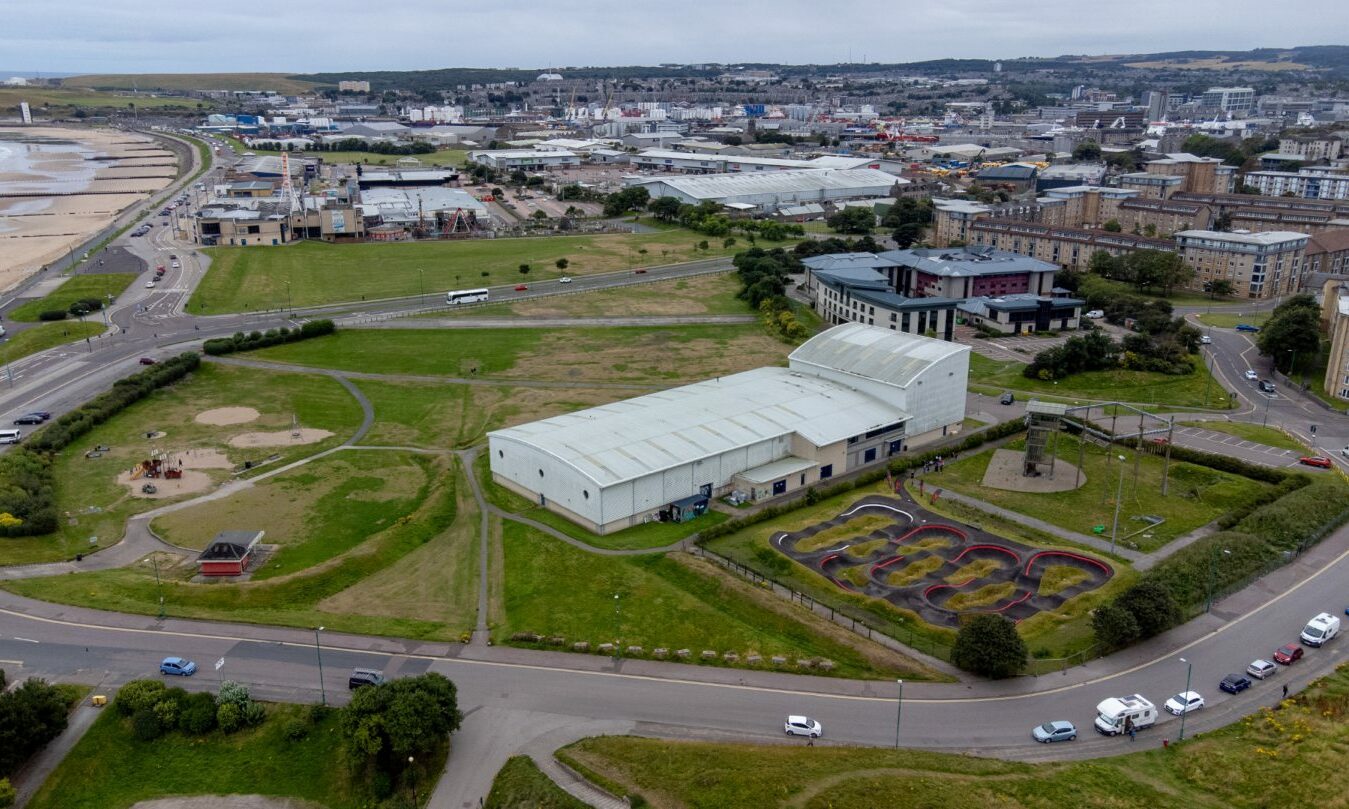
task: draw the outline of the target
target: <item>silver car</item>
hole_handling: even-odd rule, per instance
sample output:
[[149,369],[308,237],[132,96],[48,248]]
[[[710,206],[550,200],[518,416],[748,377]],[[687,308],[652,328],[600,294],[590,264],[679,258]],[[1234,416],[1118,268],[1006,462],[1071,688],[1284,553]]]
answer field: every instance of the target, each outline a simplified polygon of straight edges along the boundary
[[1075,740],[1077,733],[1074,725],[1067,721],[1052,721],[1035,727],[1032,731],[1032,736],[1037,742],[1046,743]]
[[1262,680],[1276,673],[1278,669],[1273,662],[1265,659],[1257,659],[1247,666],[1247,673],[1256,678]]

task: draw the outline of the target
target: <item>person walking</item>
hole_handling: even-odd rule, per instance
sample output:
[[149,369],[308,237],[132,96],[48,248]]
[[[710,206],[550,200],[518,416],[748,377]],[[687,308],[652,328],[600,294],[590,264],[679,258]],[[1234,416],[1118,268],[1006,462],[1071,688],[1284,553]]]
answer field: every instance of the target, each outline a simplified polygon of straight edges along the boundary
[[1286,683],[1282,685],[1282,698],[1287,699],[1289,691],[1288,685]]

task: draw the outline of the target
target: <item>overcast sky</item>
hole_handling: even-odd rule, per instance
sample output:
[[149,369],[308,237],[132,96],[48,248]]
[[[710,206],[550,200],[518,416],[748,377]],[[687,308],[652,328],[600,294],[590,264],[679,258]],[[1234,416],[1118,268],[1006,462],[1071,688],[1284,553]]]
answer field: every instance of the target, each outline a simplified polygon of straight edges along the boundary
[[1032,3],[1003,0],[623,0],[489,0],[477,4],[442,0],[292,0],[252,2],[198,0],[0,0],[0,68],[25,73],[303,72],[454,67],[525,67],[712,62],[833,63],[851,60],[893,62],[949,57],[1001,58],[1200,49],[1240,49],[1318,44],[1349,44],[1342,21],[1343,0],[1147,0],[1107,3],[1096,0],[1038,0]]

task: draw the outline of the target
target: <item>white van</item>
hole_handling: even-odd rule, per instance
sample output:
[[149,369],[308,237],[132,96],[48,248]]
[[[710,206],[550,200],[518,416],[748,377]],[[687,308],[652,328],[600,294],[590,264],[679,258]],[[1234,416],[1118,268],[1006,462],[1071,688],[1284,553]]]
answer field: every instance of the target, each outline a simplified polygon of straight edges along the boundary
[[21,439],[21,431],[12,429],[0,430],[0,444],[18,444]]
[[1139,694],[1130,696],[1106,699],[1097,705],[1098,714],[1094,723],[1096,729],[1104,735],[1118,735],[1128,732],[1128,726],[1140,731],[1155,724],[1157,717],[1155,705]]
[[1310,647],[1319,647],[1336,636],[1340,627],[1340,621],[1339,617],[1326,613],[1321,613],[1310,620],[1300,634],[1301,641]]

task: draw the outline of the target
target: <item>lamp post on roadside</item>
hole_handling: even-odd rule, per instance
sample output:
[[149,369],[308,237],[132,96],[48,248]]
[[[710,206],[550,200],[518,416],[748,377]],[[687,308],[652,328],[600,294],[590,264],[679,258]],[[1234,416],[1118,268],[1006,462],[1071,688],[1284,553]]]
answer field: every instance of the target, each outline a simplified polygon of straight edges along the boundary
[[159,606],[158,615],[158,619],[162,621],[166,617],[164,604],[164,600],[158,562],[158,558],[156,554],[152,554],[151,559],[154,566]]
[[420,305],[425,306],[425,296],[424,273],[424,269],[419,269],[419,278],[420,300]]
[[1124,464],[1125,456],[1119,454],[1120,468],[1112,530],[1110,552],[1114,554],[1117,539],[1119,516],[1122,499],[1122,488],[1125,466]]
[[322,659],[321,654],[320,634],[326,627],[320,626],[314,629],[316,653],[318,664],[321,695],[321,704],[326,705],[326,689],[324,684]]
[[621,654],[621,645],[620,641],[621,629],[620,594],[614,593],[615,615],[615,625],[614,658],[615,667],[620,662]]
[[1191,685],[1192,668],[1192,664],[1184,658],[1179,658],[1179,662],[1186,664],[1187,668],[1187,676],[1185,690],[1181,697],[1181,721],[1178,738],[1178,742],[1184,741],[1184,734],[1185,722],[1189,709],[1188,697]]
[[904,681],[901,679],[897,679],[898,689],[897,711],[896,718],[896,729],[895,746],[897,750],[900,745],[900,726],[902,715],[902,694]]
[[[1206,600],[1205,613],[1210,612],[1213,599],[1213,591],[1216,575],[1216,566],[1219,555],[1219,549],[1216,544],[1210,557],[1209,575],[1208,580]],[[1227,555],[1231,554],[1230,549],[1222,548],[1221,553]]]
[[291,317],[294,318],[293,303],[291,289],[291,281],[286,279],[287,295],[287,308],[289,309]]

